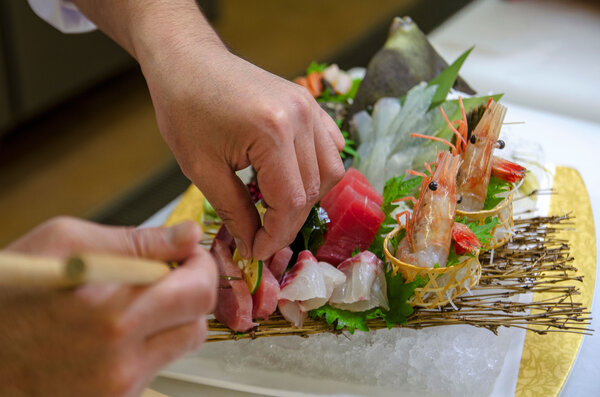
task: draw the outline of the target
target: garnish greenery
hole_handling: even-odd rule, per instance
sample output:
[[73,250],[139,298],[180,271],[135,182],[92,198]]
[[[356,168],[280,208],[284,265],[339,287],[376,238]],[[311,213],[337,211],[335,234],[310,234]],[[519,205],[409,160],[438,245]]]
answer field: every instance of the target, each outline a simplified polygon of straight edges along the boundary
[[312,61],[308,67],[307,66],[306,73],[307,75],[313,72],[322,72],[327,68],[328,64],[326,63],[318,63],[314,61]]
[[429,82],[428,86],[438,85],[434,95],[429,110],[437,107],[445,101],[448,94],[457,79],[460,68],[474,47],[472,47],[466,51],[449,66],[445,69],[437,76]]
[[344,103],[348,102],[355,97],[362,79],[353,79],[352,85],[350,89],[346,94],[342,94],[332,93],[328,89],[324,89],[320,96],[317,99],[318,102],[329,102]]
[[416,196],[422,181],[422,177],[416,177],[408,180],[404,180],[404,175],[391,178],[386,182],[383,193],[383,202],[381,208],[386,216],[379,229],[376,236],[369,249],[372,252],[381,259],[384,260],[383,243],[385,236],[395,228],[396,220],[392,215],[396,205],[391,201],[408,196]]
[[324,236],[328,229],[328,224],[330,221],[327,212],[317,203],[311,210],[305,222],[300,231],[304,241],[304,249],[310,250],[315,255],[317,251],[320,248],[324,241]]
[[[340,153],[341,158],[344,159],[349,156],[355,158],[360,164],[361,157],[355,149],[356,145],[357,146],[355,141],[351,140],[347,131],[341,130],[343,136],[345,141],[344,149]],[[343,120],[339,120],[336,123],[340,129]]]
[[309,316],[312,318],[320,318],[324,317],[326,321],[329,325],[336,323],[335,328],[339,330],[346,328],[352,335],[356,329],[367,332],[369,331],[367,324],[367,315],[374,310],[362,312],[353,312],[336,308],[327,304],[319,308],[309,311]]
[[220,219],[216,212],[212,206],[205,197],[204,199],[203,206],[203,211],[204,219],[207,221],[219,221]]
[[408,318],[414,311],[413,307],[408,303],[408,299],[414,294],[414,290],[425,285],[426,281],[420,278],[410,283],[405,283],[400,273],[393,275],[391,271],[386,271],[385,275],[387,287],[387,293],[390,309],[376,308],[367,311],[359,312],[353,312],[336,308],[329,305],[328,304],[317,309],[312,310],[308,313],[311,318],[324,318],[328,324],[335,324],[337,331],[346,328],[352,335],[356,329],[367,332],[369,331],[367,320],[371,319],[380,318],[384,320],[388,328],[392,328],[395,324],[405,324]]
[[[460,257],[470,255],[472,256],[472,254],[468,253],[464,255],[458,255],[455,250],[454,248],[454,244],[451,244],[446,264],[446,267],[450,267],[459,264],[461,261]],[[439,268],[440,266],[436,263],[433,268]]]
[[384,319],[389,329],[392,328],[394,324],[405,324],[408,318],[414,311],[413,307],[408,303],[408,299],[414,294],[414,290],[419,287],[423,287],[427,282],[419,276],[415,281],[409,283],[405,283],[403,278],[400,273],[393,275],[391,269],[385,273],[387,287],[387,291],[390,309],[386,311],[380,308],[382,318]]
[[511,189],[511,184],[499,178],[492,176],[489,182],[487,194],[484,204],[483,210],[489,210],[494,208],[501,202],[506,198],[498,195],[506,192]]
[[474,233],[478,240],[483,244],[489,243],[489,242],[493,236],[492,236],[491,232],[494,227],[500,223],[497,217],[489,217],[485,219],[484,224],[481,225],[475,222],[468,222],[467,217],[455,218],[455,222],[463,223],[468,226],[470,230]]

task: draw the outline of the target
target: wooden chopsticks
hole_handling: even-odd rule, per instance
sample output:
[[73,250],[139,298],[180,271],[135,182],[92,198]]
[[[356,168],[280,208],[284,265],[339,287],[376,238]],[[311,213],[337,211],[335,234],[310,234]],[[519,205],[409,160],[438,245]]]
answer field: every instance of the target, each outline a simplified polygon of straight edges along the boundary
[[[109,254],[82,254],[63,259],[4,251],[0,251],[0,286],[43,287],[67,288],[89,283],[119,283],[133,285],[146,285],[154,283],[167,275],[173,267],[164,262],[150,259],[121,256]],[[241,279],[240,277],[224,275],[219,275],[221,279],[232,281]]]

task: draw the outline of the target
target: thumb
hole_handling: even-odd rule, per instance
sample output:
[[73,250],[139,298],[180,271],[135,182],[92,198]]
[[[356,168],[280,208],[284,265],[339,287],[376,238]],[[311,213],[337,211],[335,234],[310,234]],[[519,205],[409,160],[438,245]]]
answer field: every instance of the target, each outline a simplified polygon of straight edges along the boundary
[[143,257],[168,261],[180,261],[191,255],[201,237],[200,227],[194,222],[185,222],[169,228],[158,227],[137,229],[132,227],[106,226],[70,217],[59,217],[51,220],[41,225],[7,247],[10,250],[63,257],[76,252],[98,252]]
[[248,257],[252,255],[252,248],[255,235],[260,226],[260,218],[248,190],[245,185],[235,173],[226,165],[214,169],[210,175],[203,175],[198,178],[190,178],[203,193],[225,224],[227,228],[234,238],[239,252],[244,257]]
[[153,228],[119,228],[115,237],[120,239],[120,244],[116,243],[113,247],[114,253],[155,259],[167,261],[179,261],[185,259],[191,255],[201,239],[202,233],[198,223],[191,221],[186,221],[168,228],[157,227]]

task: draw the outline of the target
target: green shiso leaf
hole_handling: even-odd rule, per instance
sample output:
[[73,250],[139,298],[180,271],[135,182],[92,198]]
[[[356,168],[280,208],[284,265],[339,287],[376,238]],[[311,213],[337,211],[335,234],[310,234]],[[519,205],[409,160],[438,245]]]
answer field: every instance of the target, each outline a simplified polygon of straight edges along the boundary
[[489,210],[494,208],[501,202],[506,198],[498,195],[506,192],[511,189],[511,184],[499,178],[492,176],[489,182],[487,194],[484,204],[483,210]]
[[336,308],[327,304],[319,308],[312,310],[308,313],[311,318],[324,318],[329,325],[336,323],[336,329],[339,330],[346,328],[352,335],[356,329],[367,332],[369,331],[367,324],[367,315],[373,311],[353,312]]
[[468,56],[474,47],[472,47],[466,51],[449,66],[445,69],[437,76],[429,82],[429,86],[437,85],[437,89],[434,95],[430,108],[432,109],[438,106],[445,101],[449,91],[454,84],[458,75],[460,69]]
[[408,180],[404,180],[404,175],[391,178],[386,182],[383,193],[383,202],[381,208],[386,216],[379,229],[374,240],[368,249],[381,259],[385,261],[385,256],[383,250],[383,242],[386,235],[393,230],[396,224],[396,220],[392,215],[396,205],[391,201],[408,196],[414,196],[418,195],[418,190],[422,182],[422,177],[416,177]]
[[490,241],[492,237],[491,232],[494,227],[500,223],[497,217],[489,217],[485,219],[484,224],[480,225],[475,222],[468,222],[466,217],[461,218],[456,218],[454,221],[462,223],[468,226],[470,230],[474,233],[477,238],[482,244],[486,244]]
[[[446,266],[447,267],[448,267],[459,264],[461,261],[461,256],[459,256],[456,252],[454,248],[454,244],[451,244],[447,261]],[[439,268],[439,264],[435,264],[438,266]],[[436,267],[435,265],[434,268]]]
[[408,303],[408,299],[414,294],[414,290],[419,287],[423,287],[427,282],[418,276],[418,279],[410,283],[406,283],[399,272],[394,277],[390,269],[385,275],[387,286],[387,291],[390,309],[387,311],[380,309],[383,318],[390,329],[395,324],[405,324],[408,318],[414,311],[413,307]]

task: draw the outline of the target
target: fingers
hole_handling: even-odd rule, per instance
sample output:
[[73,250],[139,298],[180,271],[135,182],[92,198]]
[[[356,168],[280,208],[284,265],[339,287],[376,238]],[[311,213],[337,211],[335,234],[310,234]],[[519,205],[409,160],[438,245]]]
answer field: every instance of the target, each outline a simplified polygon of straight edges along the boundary
[[[312,129],[297,130],[295,134],[295,154],[283,150],[271,151],[271,159],[262,164],[259,170],[257,162],[251,160],[258,172],[258,182],[268,207],[262,228],[258,230],[254,242],[253,251],[255,258],[264,259],[291,242],[304,222],[311,207],[342,178],[344,170],[336,145],[340,143],[343,149],[343,139],[333,120],[314,102],[311,109]],[[298,190],[299,183],[295,176],[295,165],[301,177],[305,200],[303,204],[299,199],[301,194]],[[295,125],[303,126],[308,123],[297,121]]]
[[186,353],[197,350],[205,341],[207,333],[207,328],[206,319],[203,317],[194,321],[174,327],[154,335],[146,339],[143,349],[144,362],[149,372],[153,373],[165,365]]
[[[326,131],[331,138],[337,149],[338,153],[344,149],[345,145],[345,140],[340,130],[334,121],[323,109],[320,109],[319,116],[321,120],[322,130]],[[320,134],[321,131],[317,131],[316,136]]]
[[295,146],[295,155],[301,176],[306,198],[305,207],[309,208],[319,199],[320,185],[320,180],[319,167],[315,145],[315,137],[311,126],[297,132],[294,142]]
[[344,166],[335,143],[330,133],[315,134],[314,145],[316,149],[317,160],[319,165],[320,179],[320,186],[319,199],[323,197],[326,194],[340,181],[344,174]]
[[220,163],[212,168],[207,165],[203,168],[202,173],[194,181],[207,198],[215,210],[226,225],[230,233],[234,236],[238,250],[242,256],[247,257],[251,255],[252,245],[256,231],[260,226],[260,219],[257,211],[244,184],[226,164]]
[[201,248],[197,248],[196,252],[179,267],[171,272],[165,279],[143,291],[126,311],[123,327],[139,330],[143,335],[151,335],[162,330],[190,322],[195,320],[202,316],[211,312],[216,302],[217,274],[216,265],[211,255],[205,250]]
[[65,256],[75,252],[100,252],[151,258],[168,261],[184,259],[193,251],[201,237],[201,230],[195,222],[185,222],[170,228],[150,228],[138,229],[130,227],[124,227],[106,226],[70,217],[59,217],[46,222],[12,244],[6,248],[23,252],[40,253],[48,255]]
[[186,221],[168,228],[117,228],[114,235],[108,235],[109,231],[106,235],[106,241],[99,241],[97,246],[99,249],[113,243],[115,239],[119,238],[120,244],[113,245],[114,253],[150,258],[167,261],[179,261],[185,259],[196,249],[197,245],[201,238],[202,234],[201,230],[198,224],[192,221]]

